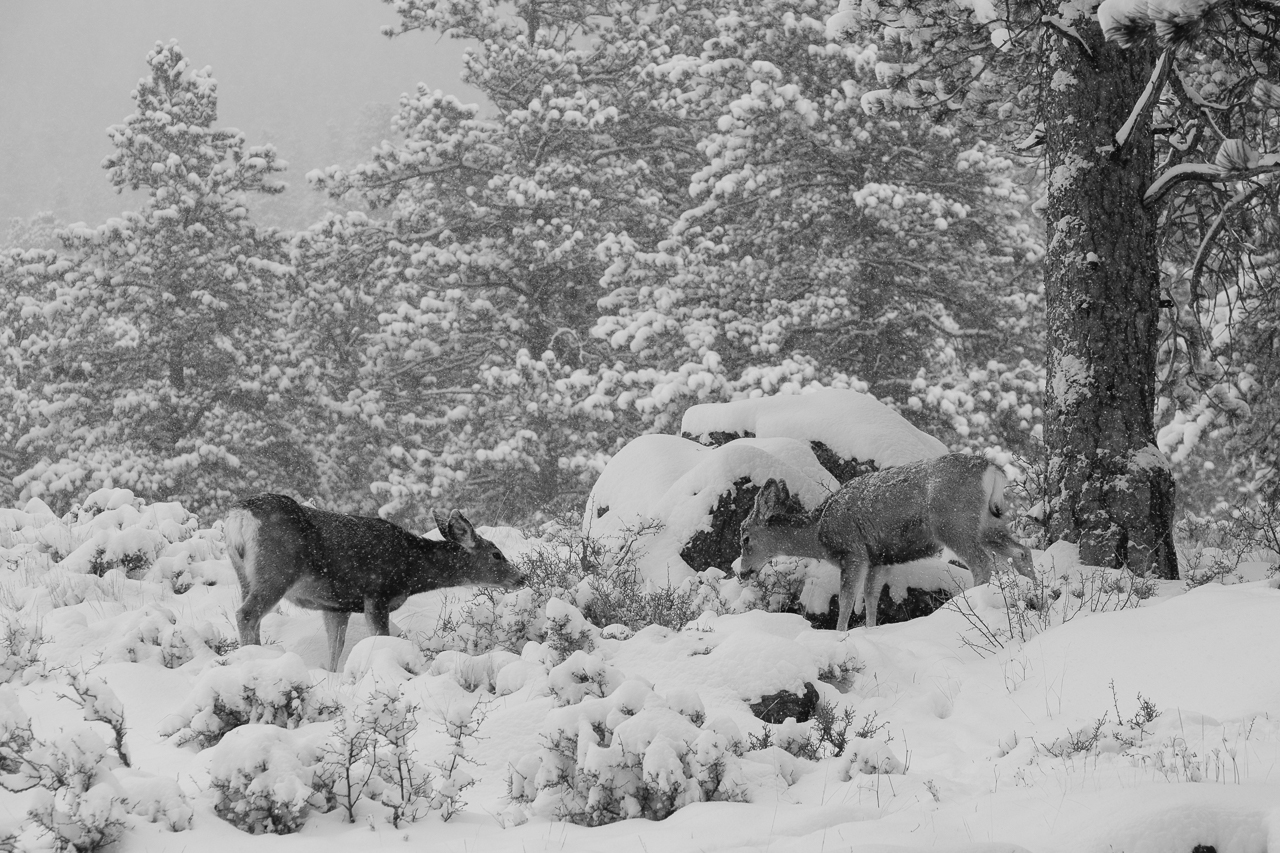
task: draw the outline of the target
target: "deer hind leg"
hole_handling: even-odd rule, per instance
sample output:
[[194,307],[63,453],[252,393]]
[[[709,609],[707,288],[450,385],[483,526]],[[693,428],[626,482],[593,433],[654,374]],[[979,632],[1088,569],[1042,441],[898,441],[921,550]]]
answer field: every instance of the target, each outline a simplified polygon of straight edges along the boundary
[[261,645],[260,624],[263,616],[282,599],[295,580],[293,573],[284,571],[274,571],[275,566],[260,566],[252,578],[251,587],[238,612],[237,625],[242,645]]
[[328,668],[330,672],[337,672],[340,659],[345,646],[346,636],[350,614],[345,612],[327,611],[322,611],[330,655]]
[[[852,612],[856,609],[861,609],[865,602],[865,593],[870,567],[870,561],[865,548],[856,548],[843,555],[840,559],[841,585],[839,593],[839,612],[836,630],[847,631]],[[874,609],[868,609],[868,626],[874,626]]]
[[366,597],[364,611],[366,622],[371,634],[375,636],[390,636],[390,621],[389,616],[390,608],[387,602]]

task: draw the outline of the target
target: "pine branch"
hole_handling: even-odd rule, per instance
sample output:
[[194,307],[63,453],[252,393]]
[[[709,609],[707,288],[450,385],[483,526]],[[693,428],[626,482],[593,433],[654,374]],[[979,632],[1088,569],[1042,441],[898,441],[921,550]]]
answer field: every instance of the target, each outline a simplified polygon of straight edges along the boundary
[[1223,207],[1207,231],[1198,248],[1193,264],[1190,282],[1190,292],[1193,303],[1197,303],[1204,298],[1200,286],[1208,256],[1213,244],[1225,225],[1228,215],[1251,200],[1265,188],[1265,184],[1254,184],[1240,192],[1227,203]]
[[1227,170],[1215,164],[1202,162],[1181,164],[1170,169],[1155,180],[1144,194],[1143,205],[1147,208],[1154,207],[1176,186],[1187,181],[1215,184],[1248,180],[1255,177],[1280,171],[1280,155],[1269,155],[1260,159],[1256,166],[1235,170]]

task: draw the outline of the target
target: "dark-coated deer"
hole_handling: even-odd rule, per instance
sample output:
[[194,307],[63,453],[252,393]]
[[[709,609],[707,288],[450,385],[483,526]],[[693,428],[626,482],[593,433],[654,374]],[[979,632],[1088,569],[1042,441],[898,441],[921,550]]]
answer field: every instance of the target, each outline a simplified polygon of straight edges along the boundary
[[283,494],[263,494],[238,503],[228,514],[224,528],[228,554],[239,579],[243,598],[237,620],[241,644],[260,644],[260,619],[283,598],[300,607],[323,611],[330,655],[329,670],[336,671],[344,646],[350,613],[363,612],[372,634],[389,635],[389,613],[403,604],[409,595],[452,586],[487,585],[514,588],[524,585],[524,578],[497,546],[477,534],[470,522],[454,509],[447,518],[434,514],[445,541],[427,540],[383,519],[339,514],[305,507]]
[[814,511],[807,511],[780,480],[766,481],[739,532],[742,551],[739,575],[749,579],[774,556],[783,555],[817,558],[836,564],[840,569],[838,630],[847,630],[851,613],[866,606],[866,626],[875,627],[880,588],[879,568],[935,555],[945,546],[963,561],[979,586],[987,582],[997,566],[994,553],[1011,559],[1017,573],[1033,578],[1031,551],[1010,536],[1005,515],[1004,489],[1007,481],[1001,469],[976,456],[952,454],[855,477]]

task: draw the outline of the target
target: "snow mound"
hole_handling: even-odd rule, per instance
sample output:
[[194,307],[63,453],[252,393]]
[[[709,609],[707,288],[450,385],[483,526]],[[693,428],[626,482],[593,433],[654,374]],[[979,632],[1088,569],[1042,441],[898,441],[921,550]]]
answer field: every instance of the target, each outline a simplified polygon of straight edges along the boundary
[[943,455],[948,451],[941,441],[919,430],[897,413],[871,396],[850,390],[820,389],[799,394],[754,398],[724,403],[695,405],[686,411],[682,422],[681,433],[705,440],[715,433],[753,435],[759,438],[780,437],[821,442],[842,458],[874,463],[883,468]]

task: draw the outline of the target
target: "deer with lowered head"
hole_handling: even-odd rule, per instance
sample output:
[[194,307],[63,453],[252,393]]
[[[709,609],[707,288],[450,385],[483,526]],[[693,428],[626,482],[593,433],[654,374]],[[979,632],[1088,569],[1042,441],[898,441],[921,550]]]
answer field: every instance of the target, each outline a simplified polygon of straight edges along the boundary
[[303,506],[285,495],[263,493],[237,504],[228,514],[224,528],[227,551],[241,585],[242,601],[237,620],[241,645],[260,644],[260,620],[283,598],[302,608],[322,611],[328,640],[330,671],[336,671],[344,648],[350,613],[363,612],[372,634],[389,635],[389,615],[411,595],[440,588],[469,585],[491,585],[510,589],[525,585],[524,577],[495,544],[479,535],[469,521],[455,509],[447,516],[433,514],[444,541],[422,538],[384,519],[334,513]]
[[902,465],[853,478],[815,510],[807,511],[782,481],[771,479],[764,484],[740,530],[741,558],[739,576],[749,579],[777,555],[823,559],[840,568],[838,630],[847,630],[852,612],[866,610],[866,626],[875,627],[882,567],[932,556],[947,547],[964,563],[978,585],[987,583],[997,566],[995,554],[1010,559],[1017,573],[1033,578],[1031,553],[1009,534],[1004,493],[1006,478],[1001,469],[980,457],[956,453]]

